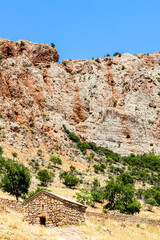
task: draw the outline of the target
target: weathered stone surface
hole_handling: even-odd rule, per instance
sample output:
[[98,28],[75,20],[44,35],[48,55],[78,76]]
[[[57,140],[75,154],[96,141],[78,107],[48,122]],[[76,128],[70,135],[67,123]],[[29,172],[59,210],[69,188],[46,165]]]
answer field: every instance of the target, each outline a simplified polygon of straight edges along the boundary
[[69,129],[76,132],[83,139],[94,142],[98,145],[105,146],[112,150],[121,154],[126,155],[132,152],[137,153],[143,153],[153,151],[159,154],[160,134],[160,71],[159,67],[160,59],[160,53],[144,54],[139,54],[134,56],[130,54],[124,54],[120,57],[107,58],[96,60],[64,60],[62,64],[57,63],[59,55],[56,49],[44,44],[35,44],[28,41],[24,41],[24,47],[21,41],[16,42],[0,39],[0,53],[3,57],[0,64],[0,110],[6,122],[6,124],[11,121],[31,128],[34,121],[34,132],[46,134],[50,137],[50,143],[58,141],[63,144],[67,141],[66,137],[63,131],[62,124],[66,124]]
[[12,131],[19,132],[20,126],[18,124],[14,123],[12,123],[10,127]]
[[[89,216],[95,216],[96,218],[103,219],[115,219],[113,220],[121,222],[126,223],[124,222],[131,223],[144,223],[155,226],[160,226],[160,220],[148,218],[149,217],[142,217],[134,215],[135,216],[127,214],[123,214],[116,212],[109,212],[106,214],[94,212],[88,212],[87,210],[86,215]],[[107,229],[107,228],[105,229],[109,232]]]
[[45,217],[46,221],[45,225],[48,227],[56,226],[60,226],[68,224],[74,224],[81,223],[85,221],[85,214],[86,208],[83,206],[71,203],[62,199],[57,199],[49,193],[45,193],[45,191],[42,192],[34,196],[36,197],[32,199],[25,203],[23,208],[24,212],[25,220],[32,224],[40,224],[40,219],[41,217]]
[[24,212],[23,211],[23,202],[22,201],[12,200],[0,198],[0,205],[4,205],[8,207],[8,208],[12,208],[11,209],[20,213]]

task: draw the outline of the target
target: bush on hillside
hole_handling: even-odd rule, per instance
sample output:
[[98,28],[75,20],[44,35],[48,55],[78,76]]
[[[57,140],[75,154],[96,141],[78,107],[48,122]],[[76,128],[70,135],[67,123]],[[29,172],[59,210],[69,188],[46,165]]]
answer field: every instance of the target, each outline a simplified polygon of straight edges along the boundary
[[62,180],[63,178],[64,182],[63,182],[66,186],[71,187],[75,187],[80,181],[80,179],[75,176],[72,172],[67,172],[65,171],[59,175],[60,179]]
[[62,165],[62,161],[59,157],[55,156],[51,156],[49,160],[55,164],[55,165],[59,164],[57,165]]
[[52,177],[50,173],[49,173],[47,169],[42,169],[44,170],[39,170],[37,174],[37,177],[40,181],[42,186],[47,186],[49,182],[53,181],[52,180]]

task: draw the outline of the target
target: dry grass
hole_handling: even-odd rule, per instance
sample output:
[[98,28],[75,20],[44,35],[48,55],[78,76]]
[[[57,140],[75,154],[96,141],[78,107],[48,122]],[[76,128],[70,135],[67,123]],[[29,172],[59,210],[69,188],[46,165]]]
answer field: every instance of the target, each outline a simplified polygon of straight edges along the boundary
[[151,218],[154,219],[160,220],[160,208],[158,207],[153,207],[152,211],[148,211],[147,209],[149,208],[146,206],[144,207],[143,207],[138,215],[138,216]]
[[55,233],[49,232],[46,227],[40,226],[34,226],[27,224],[29,223],[23,222],[23,220],[22,215],[14,212],[15,211],[8,210],[7,208],[3,207],[1,207],[0,210],[0,239],[4,239],[8,240],[12,239],[13,240],[37,240],[39,239],[56,240]]
[[[0,239],[4,239],[9,240],[9,239],[16,240],[46,240],[44,239],[51,240],[82,240],[86,239],[87,240],[159,240],[160,232],[160,228],[147,225],[148,224],[139,224],[137,223],[133,224],[117,222],[111,219],[105,220],[101,220],[94,217],[87,217],[86,222],[87,223],[76,226],[65,226],[61,228],[46,228],[42,226],[36,225],[30,225],[26,222],[23,221],[23,216],[5,207],[0,206]],[[108,229],[110,230],[112,234],[109,233]]]
[[[86,236],[88,240],[159,240],[160,238],[160,228],[151,226],[144,224],[135,224],[123,223],[117,222],[113,220],[104,220],[100,221],[94,217],[91,217],[87,218],[86,223],[85,225],[81,225],[78,229],[82,231]],[[107,230],[108,229],[111,231],[113,235],[110,234]]]
[[62,196],[67,198],[75,200],[74,195],[75,197],[75,193],[79,190],[75,189],[58,187],[51,186],[49,187],[50,191],[54,193]]
[[0,198],[8,199],[15,200],[17,199],[13,196],[9,194],[4,192],[1,190],[0,191]]

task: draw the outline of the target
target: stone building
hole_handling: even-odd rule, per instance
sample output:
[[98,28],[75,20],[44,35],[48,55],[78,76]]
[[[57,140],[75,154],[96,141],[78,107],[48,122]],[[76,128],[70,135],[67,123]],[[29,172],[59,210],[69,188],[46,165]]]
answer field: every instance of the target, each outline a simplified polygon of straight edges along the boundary
[[57,226],[61,226],[65,224],[74,224],[81,223],[85,221],[85,218],[86,206],[83,205],[79,203],[63,197],[52,193],[45,190],[41,191],[30,198],[23,203],[24,219],[30,223],[33,224],[39,224],[44,225],[47,227]]

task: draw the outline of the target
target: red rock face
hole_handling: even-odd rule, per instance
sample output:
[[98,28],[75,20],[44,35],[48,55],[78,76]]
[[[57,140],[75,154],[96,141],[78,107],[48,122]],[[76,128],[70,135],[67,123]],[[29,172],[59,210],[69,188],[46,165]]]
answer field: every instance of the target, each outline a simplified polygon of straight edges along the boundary
[[57,48],[52,48],[52,47],[46,44],[40,44],[32,43],[28,41],[19,41],[15,42],[7,40],[0,39],[0,55],[4,56],[2,57],[5,58],[11,57],[9,58],[20,56],[27,56],[34,66],[35,65],[39,63],[47,63],[53,61],[58,62],[59,58],[59,55],[56,49]]
[[[66,124],[71,130],[76,131],[79,136],[87,141],[93,141],[98,145],[105,146],[114,151],[126,155],[132,152],[137,153],[141,153],[154,151],[159,154],[160,134],[159,126],[160,124],[159,116],[160,112],[160,73],[159,69],[160,57],[160,53],[133,56],[129,54],[125,54],[121,57],[117,57],[94,60],[64,60],[62,65],[58,63],[59,56],[57,50],[45,44],[38,44],[27,41],[22,41],[14,42],[7,40],[0,39],[0,112],[3,117],[1,122],[9,128],[11,121],[20,125],[22,129],[24,128],[34,132],[36,138],[40,138],[44,137],[47,144],[55,144],[55,140],[63,144],[67,140],[61,125]],[[19,134],[24,131],[20,130]]]

